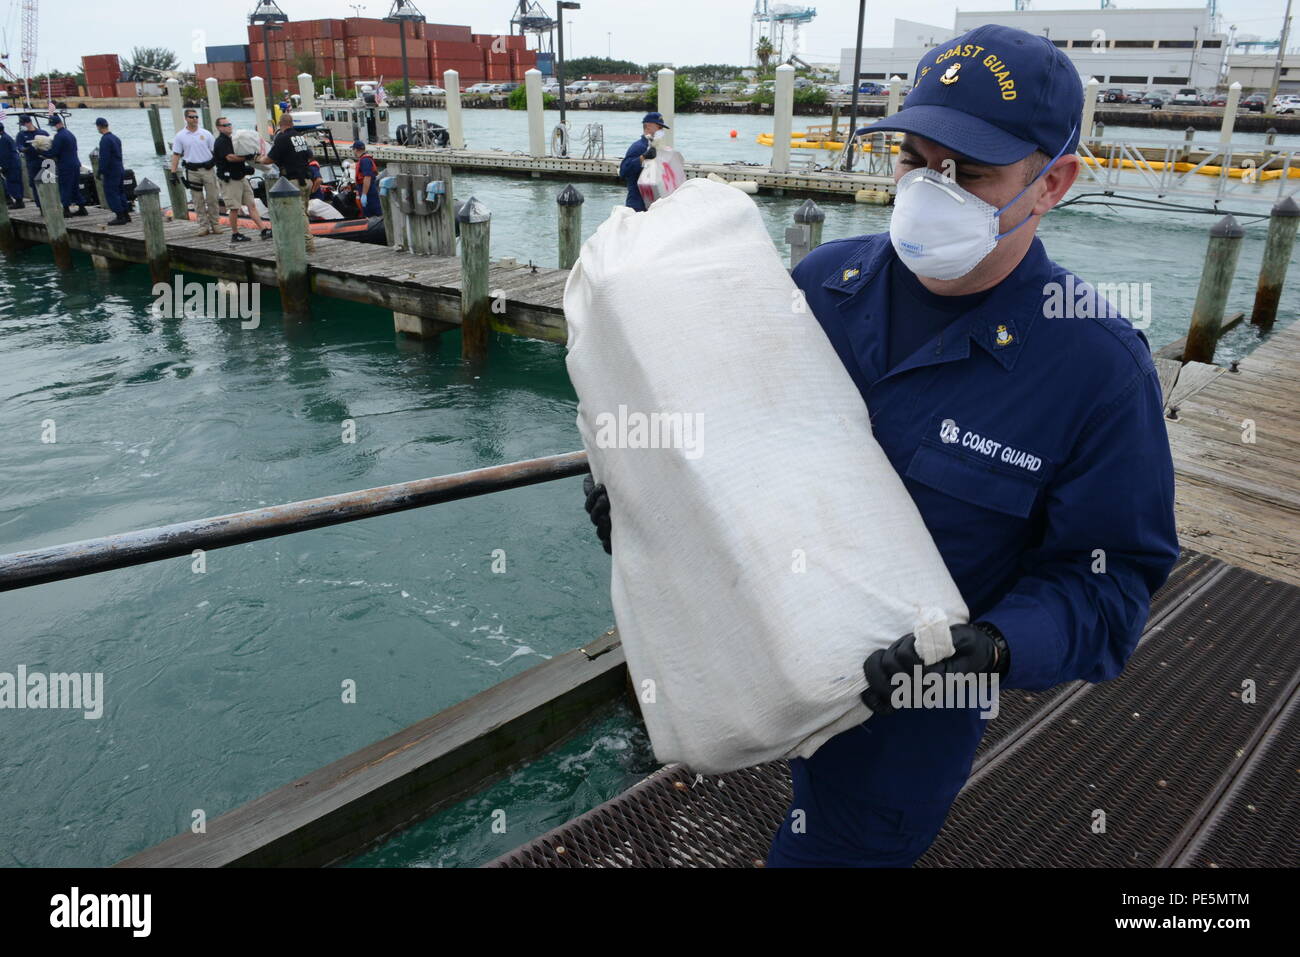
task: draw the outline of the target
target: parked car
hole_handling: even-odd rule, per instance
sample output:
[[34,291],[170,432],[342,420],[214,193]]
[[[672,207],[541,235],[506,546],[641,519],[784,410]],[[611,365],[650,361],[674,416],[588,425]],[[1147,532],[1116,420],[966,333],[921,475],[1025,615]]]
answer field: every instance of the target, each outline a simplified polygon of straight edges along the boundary
[[586,81],[575,81],[565,85],[565,92],[571,94],[576,94],[585,91],[586,87]]
[[1111,88],[1106,90],[1101,94],[1102,98],[1099,102],[1112,103],[1125,103],[1128,99],[1127,95],[1124,90],[1117,88]]
[[1300,112],[1300,95],[1279,95],[1274,102],[1274,112],[1280,114],[1291,114]]
[[1220,93],[1207,94],[1204,100],[1204,105],[1215,107],[1221,107],[1226,106],[1227,98],[1226,94]]
[[1251,112],[1265,112],[1267,98],[1266,94],[1257,92],[1244,97],[1239,103],[1239,108]]
[[520,86],[519,82],[511,81],[499,85],[499,92],[509,93]]
[[745,84],[738,82],[728,82],[720,85],[719,92],[731,94],[740,92],[744,88]]
[[747,85],[742,89],[741,94],[745,96],[752,96],[756,94],[758,90],[758,87],[753,85]]
[[1203,99],[1199,91],[1193,88],[1182,88],[1175,93],[1172,102],[1175,105],[1202,105]]
[[1162,109],[1165,102],[1164,96],[1155,92],[1147,94],[1140,99],[1141,103],[1149,106],[1153,109]]
[[412,95],[443,95],[446,91],[440,87],[430,85],[412,86],[411,91]]
[[495,92],[496,84],[484,82],[474,83],[463,92],[470,94],[489,94]]
[[806,77],[796,77],[793,84],[795,89],[805,89],[813,87],[814,83]]
[[887,92],[887,88],[878,83],[868,81],[860,83],[858,90],[859,94],[872,95],[885,95]]

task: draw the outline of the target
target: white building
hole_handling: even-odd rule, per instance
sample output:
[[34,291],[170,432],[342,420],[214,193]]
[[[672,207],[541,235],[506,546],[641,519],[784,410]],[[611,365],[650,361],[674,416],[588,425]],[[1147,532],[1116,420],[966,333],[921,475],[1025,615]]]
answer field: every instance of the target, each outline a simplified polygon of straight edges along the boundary
[[[1225,66],[1227,36],[1213,32],[1208,8],[1111,9],[957,12],[952,30],[896,19],[893,49],[863,48],[861,79],[880,80],[897,75],[910,84],[917,63],[926,50],[987,22],[1001,24],[1044,36],[1068,55],[1084,79],[1095,76],[1103,87],[1146,88],[1195,87],[1209,90],[1218,85]],[[841,51],[841,82],[852,82],[854,49]]]
[[[1276,51],[1263,54],[1231,54],[1228,59],[1228,83],[1240,82],[1243,89],[1267,92],[1270,88],[1276,61]],[[1278,93],[1300,93],[1300,55],[1289,53],[1282,59],[1278,87]]]

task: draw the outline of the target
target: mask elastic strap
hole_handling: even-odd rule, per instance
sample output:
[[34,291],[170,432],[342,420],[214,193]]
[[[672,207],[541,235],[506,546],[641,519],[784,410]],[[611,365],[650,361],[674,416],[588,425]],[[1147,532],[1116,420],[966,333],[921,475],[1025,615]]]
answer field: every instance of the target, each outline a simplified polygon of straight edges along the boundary
[[[1072,129],[1065,142],[1059,151],[1021,191],[1010,201],[997,211],[999,215],[1016,203],[1021,196],[1044,175],[1048,172],[1051,168],[1064,154],[1069,144],[1073,139],[1077,124]],[[998,240],[1007,237],[1023,226],[1033,217],[1032,213],[1009,231],[996,236]]]

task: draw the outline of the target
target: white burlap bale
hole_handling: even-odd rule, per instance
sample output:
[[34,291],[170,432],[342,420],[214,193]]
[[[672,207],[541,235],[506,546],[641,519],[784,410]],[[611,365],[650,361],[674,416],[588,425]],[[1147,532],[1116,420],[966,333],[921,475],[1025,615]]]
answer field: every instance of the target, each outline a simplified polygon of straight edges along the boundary
[[932,661],[951,654],[948,625],[967,621],[968,611],[906,489],[872,436],[867,407],[774,249],[752,199],[729,186],[694,178],[641,214],[619,207],[584,246],[563,297],[569,332],[567,367],[580,399],[578,423],[596,478],[609,489],[613,530],[612,599],[616,620],[657,758],[713,774],[781,757],[811,755],[826,739],[870,717],[861,700],[864,658],[912,630]]

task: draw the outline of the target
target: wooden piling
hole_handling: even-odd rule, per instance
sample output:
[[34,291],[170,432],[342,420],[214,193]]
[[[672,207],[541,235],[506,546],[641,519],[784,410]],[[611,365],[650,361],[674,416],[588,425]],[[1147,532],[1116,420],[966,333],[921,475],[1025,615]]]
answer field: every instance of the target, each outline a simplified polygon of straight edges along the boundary
[[100,173],[99,153],[97,149],[91,151],[90,158],[92,168],[93,180],[95,187],[98,204],[102,209],[109,209],[102,177]]
[[392,247],[398,245],[397,236],[397,221],[395,217],[395,204],[392,193],[395,177],[392,173],[388,173],[379,179],[377,186],[372,184],[372,188],[378,188],[380,192],[381,208],[385,231],[385,242],[387,246]]
[[167,151],[167,146],[164,140],[162,125],[158,104],[150,104],[148,111],[148,118],[156,155],[163,156]]
[[[431,228],[431,251],[433,255],[452,257],[456,256],[456,235],[455,212],[453,189],[453,172],[451,166],[433,165],[429,167],[429,182],[425,189],[425,199],[431,210],[429,217]],[[441,194],[436,194],[433,184],[441,184]]]
[[166,244],[164,222],[160,201],[160,191],[158,186],[146,178],[137,185],[135,197],[139,205],[140,217],[142,224],[146,255],[153,283],[168,282],[170,276],[169,256]]
[[1178,162],[1187,162],[1189,158],[1193,143],[1194,136],[1196,131],[1193,127],[1189,126],[1184,129],[1184,144],[1178,156]]
[[23,188],[23,197],[26,202],[34,202],[35,192],[35,185],[32,181],[25,160],[25,156],[20,163]]
[[17,240],[10,217],[7,203],[0,201],[0,253],[11,254],[17,250]]
[[794,215],[795,222],[810,226],[810,235],[809,250],[816,249],[822,242],[823,225],[825,220],[825,213],[813,199],[809,198],[796,211]]
[[1259,275],[1255,299],[1250,322],[1265,331],[1271,329],[1275,321],[1281,294],[1297,232],[1297,226],[1300,222],[1300,208],[1292,197],[1288,197],[1273,206],[1270,215],[1265,249]]
[[487,358],[490,325],[490,300],[488,279],[490,243],[490,210],[472,195],[456,216],[460,228],[462,280],[461,291],[462,359],[482,360]]
[[578,258],[581,245],[582,206],[586,197],[570,183],[557,196],[559,224],[558,230],[559,244],[559,269],[571,269]]
[[1212,226],[1203,270],[1183,356],[1183,362],[1212,363],[1232,279],[1245,231],[1230,214]]
[[209,106],[205,103],[200,106],[200,128],[210,132],[214,129],[213,124],[214,117],[211,113]]
[[182,172],[179,168],[176,172],[168,171],[165,174],[172,213],[173,222],[183,222],[188,221],[188,206],[187,189],[181,179]]
[[72,260],[68,234],[58,184],[54,182],[37,182],[37,188],[40,199],[41,211],[46,227],[48,240],[52,248],[55,264],[60,269],[69,271],[72,267]]
[[310,288],[307,266],[307,234],[308,226],[299,188],[287,179],[281,177],[269,194],[270,204],[274,226],[272,234],[276,252],[276,271],[283,311],[288,316],[307,318],[310,314]]
[[774,171],[787,172],[790,168],[790,160],[795,68],[787,64],[782,64],[776,68],[774,93],[773,150],[770,168]]

